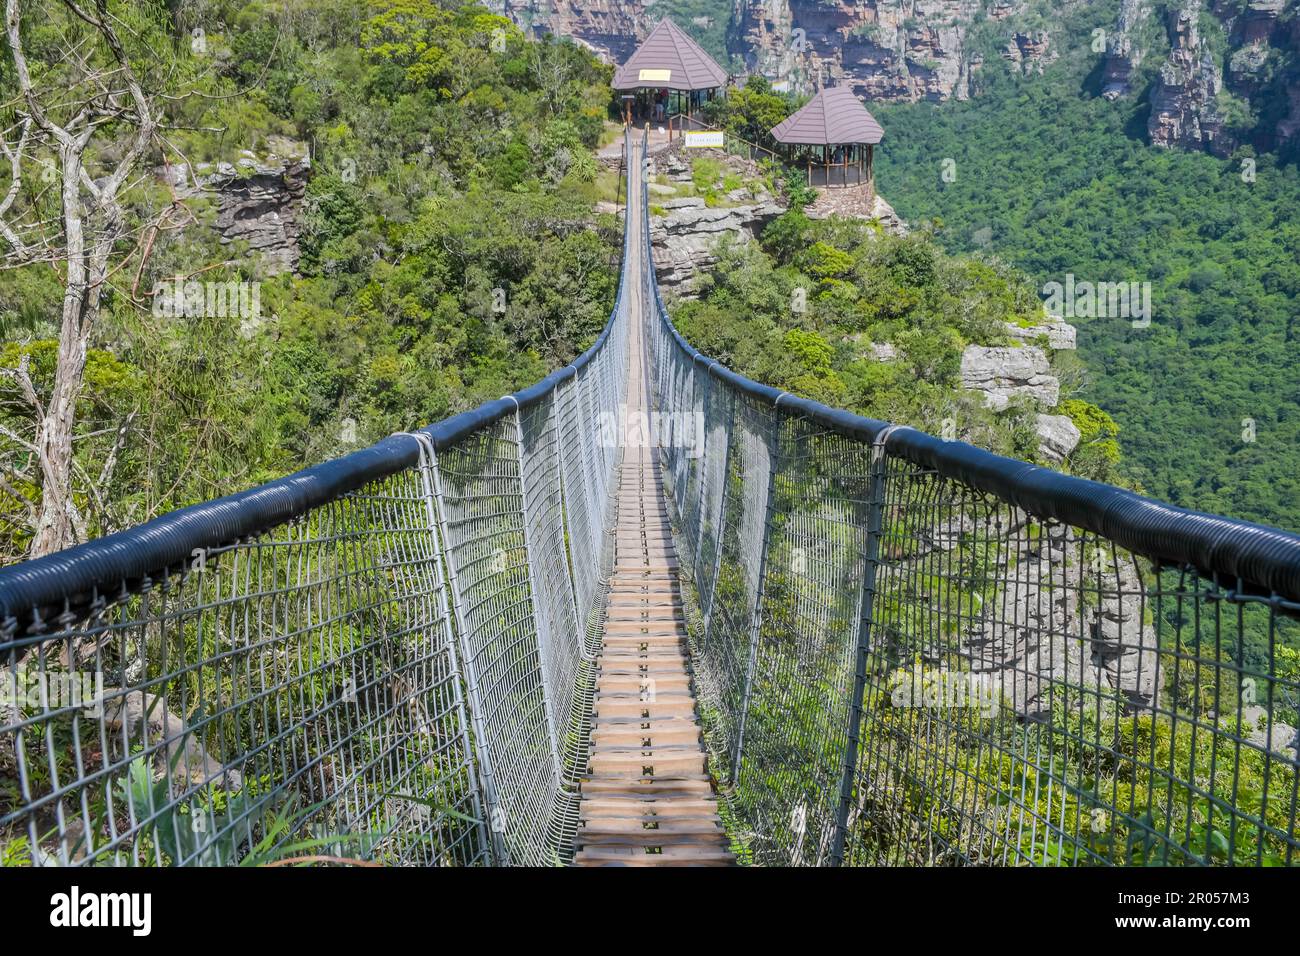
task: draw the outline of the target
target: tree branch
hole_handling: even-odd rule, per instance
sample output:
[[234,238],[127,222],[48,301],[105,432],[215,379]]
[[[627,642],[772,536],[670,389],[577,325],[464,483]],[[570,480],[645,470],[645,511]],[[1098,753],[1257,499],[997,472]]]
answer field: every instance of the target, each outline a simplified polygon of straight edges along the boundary
[[66,130],[50,121],[37,98],[32,84],[28,65],[21,43],[19,0],[6,0],[6,31],[20,91],[27,106],[28,114],[42,130],[55,138],[62,145],[70,145],[72,137]]
[[20,191],[21,185],[21,164],[28,142],[33,120],[28,116],[24,116],[21,125],[21,131],[16,145],[11,149],[7,135],[0,134],[0,149],[10,164],[11,182],[7,193],[0,201],[0,233],[13,249],[16,256],[22,259],[28,258],[27,246],[8,224],[4,217]]

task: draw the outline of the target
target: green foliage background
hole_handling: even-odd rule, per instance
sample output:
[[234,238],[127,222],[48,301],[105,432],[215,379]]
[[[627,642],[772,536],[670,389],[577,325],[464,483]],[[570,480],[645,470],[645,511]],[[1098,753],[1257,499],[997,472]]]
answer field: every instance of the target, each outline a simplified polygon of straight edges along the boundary
[[[1039,285],[1074,274],[1078,280],[1151,282],[1154,312],[1150,328],[1136,329],[1125,319],[1077,319],[1080,355],[1089,371],[1080,395],[1109,411],[1119,423],[1126,473],[1147,492],[1178,504],[1300,529],[1300,403],[1296,373],[1300,286],[1300,175],[1293,157],[1255,156],[1248,146],[1228,161],[1204,154],[1160,150],[1145,142],[1149,103],[1143,94],[1109,103],[1099,96],[1100,58],[1090,50],[1091,30],[1112,24],[1114,3],[1080,5],[1053,36],[1062,59],[1042,76],[1014,78],[995,57],[987,58],[978,93],[970,102],[873,107],[888,132],[878,156],[880,190],[909,222],[937,221],[937,238],[948,250],[994,252],[1028,272]],[[956,161],[956,182],[940,178],[945,158]],[[1255,161],[1255,182],[1243,179],[1247,159]],[[1158,44],[1148,55],[1148,66],[1162,60]],[[1252,421],[1256,440],[1244,440]]]
[[[260,322],[242,326],[239,318],[159,317],[149,308],[148,290],[176,275],[219,281],[261,278],[246,249],[218,243],[213,199],[186,199],[196,222],[160,237],[133,293],[136,259],[112,281],[81,403],[77,459],[84,472],[98,474],[121,422],[135,414],[117,468],[97,499],[80,494],[90,534],[110,532],[176,507],[225,494],[439,419],[531,383],[593,342],[613,304],[621,228],[613,217],[597,217],[596,146],[609,108],[609,68],[567,41],[528,42],[508,21],[480,7],[422,0],[323,0],[309,4],[264,0],[215,1],[128,11],[141,42],[135,50],[155,92],[186,93],[159,100],[173,148],[147,157],[147,165],[236,162],[244,150],[263,156],[277,135],[305,141],[313,166],[304,206],[300,273],[263,280]],[[34,265],[0,273],[0,361],[12,369],[28,354],[38,392],[50,389],[62,281],[54,270]],[[81,29],[53,4],[49,19],[28,15],[29,53],[41,82],[54,82],[65,70],[60,45]],[[28,541],[21,501],[0,492],[0,562],[21,557]],[[14,382],[0,379],[0,422],[17,434],[30,432],[29,414]],[[127,198],[134,223],[170,202],[166,189],[146,176]],[[8,102],[12,79],[0,73],[0,92]],[[114,161],[109,153],[91,157],[92,168]],[[24,202],[51,202],[34,192]],[[15,489],[36,499],[38,488]]]

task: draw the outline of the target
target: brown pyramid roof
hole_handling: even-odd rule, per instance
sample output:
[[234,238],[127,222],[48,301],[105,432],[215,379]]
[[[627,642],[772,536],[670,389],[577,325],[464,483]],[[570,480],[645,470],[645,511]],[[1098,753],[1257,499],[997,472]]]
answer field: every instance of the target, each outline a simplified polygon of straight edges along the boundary
[[[728,74],[701,47],[670,19],[665,18],[659,22],[627,61],[617,69],[612,86],[618,90],[629,90],[641,88],[668,88],[678,90],[701,90],[725,86]],[[655,74],[643,74],[643,71],[655,71]]]
[[806,105],[772,129],[771,134],[778,142],[789,144],[831,145],[864,143],[869,144],[879,143],[883,137],[883,129],[848,87],[833,87],[822,90]]

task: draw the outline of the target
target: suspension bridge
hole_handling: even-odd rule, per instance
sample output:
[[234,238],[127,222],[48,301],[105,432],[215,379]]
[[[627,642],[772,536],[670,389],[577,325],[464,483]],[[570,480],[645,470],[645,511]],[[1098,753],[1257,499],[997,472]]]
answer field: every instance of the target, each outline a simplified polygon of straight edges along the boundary
[[808,401],[748,380],[693,349],[675,330],[656,287],[648,221],[647,136],[630,131],[624,143],[627,197],[620,290],[608,325],[588,352],[534,386],[450,419],[227,498],[194,506],[57,554],[0,570],[0,856],[34,865],[222,865],[309,857],[405,865],[1139,865],[1289,865],[1297,862],[1297,670],[1288,666],[1300,604],[1300,536],[1187,510]]

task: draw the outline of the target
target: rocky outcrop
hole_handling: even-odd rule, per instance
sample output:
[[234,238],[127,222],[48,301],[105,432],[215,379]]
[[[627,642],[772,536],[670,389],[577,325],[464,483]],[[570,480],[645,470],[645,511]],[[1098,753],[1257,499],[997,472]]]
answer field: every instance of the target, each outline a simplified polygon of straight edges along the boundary
[[1171,49],[1168,61],[1163,64],[1152,92],[1151,113],[1148,122],[1148,132],[1151,143],[1156,146],[1201,149],[1211,148],[1223,155],[1230,151],[1230,144],[1219,140],[1224,126],[1214,104],[1222,86],[1222,73],[1214,56],[1201,37],[1198,23],[1201,11],[1201,0],[1191,0],[1172,12],[1168,18]]
[[1048,348],[1055,350],[1072,350],[1076,349],[1077,329],[1057,316],[1048,315],[1046,320],[1036,325],[1024,326],[1013,323],[1006,323],[1007,332],[1013,338],[1025,344],[1033,345],[1044,341]]
[[[1034,421],[1038,440],[1038,460],[1053,465],[1063,464],[1078,446],[1082,434],[1068,416],[1050,413],[1059,403],[1060,384],[1052,369],[1050,352],[1075,349],[1077,330],[1059,317],[1045,313],[1042,322],[1029,326],[1006,322],[1007,334],[1019,344],[1011,346],[968,345],[962,352],[960,380],[965,389],[979,393],[985,406],[999,412],[1014,404],[1028,403],[1036,412]],[[859,359],[891,363],[899,358],[898,349],[891,343],[852,337],[849,341]]]
[[1061,465],[1077,447],[1081,438],[1081,433],[1068,416],[1039,413],[1036,417],[1036,429],[1039,440],[1039,459],[1053,465]]
[[259,257],[262,274],[270,275],[296,270],[300,257],[298,241],[302,226],[302,205],[311,166],[305,144],[272,136],[263,155],[244,150],[234,163],[195,164],[192,177],[187,167],[171,166],[166,172],[180,197],[201,195],[215,197],[217,206],[216,226],[223,244],[242,242]]
[[1027,399],[1044,408],[1054,407],[1059,401],[1059,380],[1052,375],[1048,355],[1036,346],[1011,347],[968,345],[963,352],[961,362],[961,378],[963,387],[984,393],[985,406],[995,410],[1005,409],[1014,399]]
[[[888,652],[915,660],[911,673],[895,673],[895,680],[966,680],[966,690],[981,690],[979,703],[990,717],[1003,706],[1023,720],[1050,720],[1053,705],[1064,705],[1067,686],[1093,689],[1089,701],[1106,701],[1119,712],[1143,711],[1157,702],[1157,635],[1143,619],[1143,586],[1132,560],[1122,553],[1097,548],[1094,538],[1083,539],[1074,529],[1058,524],[1034,523],[1022,512],[1016,511],[1010,523],[982,520],[975,508],[966,510],[908,538],[911,552],[897,555],[879,571],[890,594],[906,595],[935,563],[931,554],[969,548],[973,535],[996,546],[996,562],[1008,583],[988,600],[977,594],[964,600],[955,646],[941,641],[921,649],[920,661],[913,646],[890,648]],[[933,605],[932,594],[915,598]],[[1078,706],[1077,691],[1067,702]]]
[[822,189],[814,202],[805,207],[804,212],[811,219],[824,219],[832,216],[865,219],[878,221],[886,232],[897,235],[905,235],[908,231],[907,225],[884,198],[863,186]]
[[684,293],[697,272],[711,268],[718,260],[717,251],[718,239],[728,235],[738,242],[752,241],[767,223],[785,211],[784,207],[771,200],[761,203],[713,208],[707,207],[704,199],[691,197],[664,201],[658,204],[666,214],[651,217],[651,239],[655,254],[656,274],[660,285],[666,289],[677,289]]
[[[1092,550],[1092,543],[1084,544],[1073,529],[1060,525],[1042,525],[1036,538],[1022,533],[1008,535],[1008,544],[1014,547],[1014,586],[982,612],[960,652],[974,674],[987,673],[1000,677],[1004,699],[1020,717],[1047,719],[1053,703],[1061,703],[1065,684],[1095,688],[1104,696],[1112,696],[1123,710],[1147,709],[1156,701],[1157,650],[1154,630],[1143,621],[1143,585],[1131,560],[1121,554]],[[1080,599],[1087,592],[1087,604]]]
[[1014,34],[1003,52],[1003,57],[1019,72],[1041,74],[1047,65],[1058,57],[1050,48],[1050,37],[1046,31],[1040,30],[1032,33],[1024,33],[1018,32]]
[[139,690],[109,688],[104,691],[101,718],[109,739],[116,741],[163,741],[164,745],[153,752],[155,774],[195,785],[202,785],[215,781],[224,788],[233,791],[242,788],[242,775],[237,768],[225,766],[205,749],[199,732],[191,730],[180,715],[172,713],[162,696]]
[[1144,51],[1137,39],[1137,33],[1150,14],[1151,8],[1149,0],[1121,0],[1120,9],[1115,28],[1105,40],[1106,57],[1102,77],[1102,96],[1112,101],[1131,92],[1133,75],[1141,63]]
[[[687,150],[678,142],[651,154],[650,164],[651,241],[654,248],[657,278],[662,288],[675,290],[688,299],[693,278],[699,271],[709,269],[718,261],[717,248],[720,239],[727,235],[741,243],[753,241],[769,222],[786,211],[786,207],[760,185],[736,188],[725,194],[719,204],[712,206],[701,196],[680,196],[678,191],[689,191],[695,182],[693,160],[702,156],[701,151]],[[702,155],[719,162],[722,175],[733,174],[744,183],[761,184],[762,176],[756,165],[740,157],[711,150]]]
[[[1294,760],[1300,753],[1300,732],[1294,727],[1281,721],[1271,718],[1267,708],[1257,705],[1249,705],[1242,708],[1240,714],[1242,735],[1262,750],[1269,751],[1284,758]],[[1230,733],[1236,728],[1228,728]]]
[[870,342],[866,344],[866,348],[873,360],[881,362],[893,361],[898,358],[898,353],[896,347],[889,343],[880,343]]

